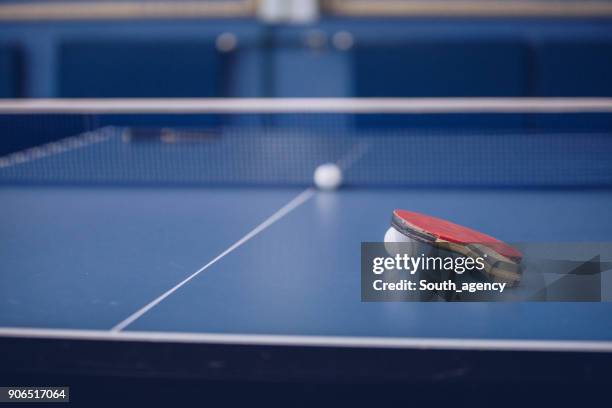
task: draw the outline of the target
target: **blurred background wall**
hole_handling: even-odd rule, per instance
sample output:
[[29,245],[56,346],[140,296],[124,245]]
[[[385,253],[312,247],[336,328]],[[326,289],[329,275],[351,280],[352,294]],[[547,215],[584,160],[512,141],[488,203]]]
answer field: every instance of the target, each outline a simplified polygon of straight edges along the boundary
[[31,1],[0,1],[0,98],[81,97],[365,97],[580,96],[612,96],[612,1],[449,0],[407,1],[393,0],[305,0],[95,1],[91,0]]

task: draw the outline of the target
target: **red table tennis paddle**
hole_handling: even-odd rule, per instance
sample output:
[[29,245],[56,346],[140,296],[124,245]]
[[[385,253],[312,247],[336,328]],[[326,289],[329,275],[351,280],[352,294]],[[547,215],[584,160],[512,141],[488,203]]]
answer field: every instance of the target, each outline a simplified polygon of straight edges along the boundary
[[511,286],[518,284],[521,278],[521,272],[520,263],[522,259],[522,253],[515,248],[491,236],[445,220],[419,213],[398,209],[393,212],[391,223],[392,227],[408,238],[472,258],[481,257],[485,263],[485,272],[496,281],[507,283]]

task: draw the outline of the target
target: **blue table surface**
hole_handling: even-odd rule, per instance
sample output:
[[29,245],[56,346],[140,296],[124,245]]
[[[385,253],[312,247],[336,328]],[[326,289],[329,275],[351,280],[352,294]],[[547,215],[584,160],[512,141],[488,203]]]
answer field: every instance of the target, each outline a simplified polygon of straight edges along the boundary
[[[608,241],[612,240],[611,191],[598,190],[354,189],[330,193],[316,192],[307,201],[211,266],[126,327],[127,331],[181,332],[239,334],[494,339],[612,340],[612,303],[363,303],[360,298],[360,242],[382,241],[393,208],[405,208],[432,214],[477,228],[507,241],[544,242]],[[291,188],[157,188],[37,186],[1,186],[0,191],[0,257],[3,271],[0,275],[0,327],[108,330],[202,267],[303,191]]]

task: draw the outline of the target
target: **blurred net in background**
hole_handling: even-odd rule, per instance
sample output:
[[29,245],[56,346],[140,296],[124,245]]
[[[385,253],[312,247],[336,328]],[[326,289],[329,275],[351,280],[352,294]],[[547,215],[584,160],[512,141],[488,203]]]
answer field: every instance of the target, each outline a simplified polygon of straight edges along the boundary
[[490,187],[612,187],[612,113],[463,113],[408,114],[398,113],[355,114],[349,113],[235,113],[152,114],[132,112],[123,114],[68,113],[3,115],[0,121],[1,133],[16,140],[43,135],[35,147],[7,154],[0,158],[0,183],[39,183],[129,185],[240,185],[301,186],[311,184],[314,169],[324,162],[338,162],[345,170],[345,181],[349,186]]

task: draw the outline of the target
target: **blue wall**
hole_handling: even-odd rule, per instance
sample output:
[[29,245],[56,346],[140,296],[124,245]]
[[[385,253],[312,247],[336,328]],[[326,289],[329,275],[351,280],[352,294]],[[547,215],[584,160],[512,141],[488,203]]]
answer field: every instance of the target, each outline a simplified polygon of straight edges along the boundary
[[[0,97],[144,97],[365,96],[612,96],[612,25],[610,20],[462,19],[323,19],[317,24],[301,26],[268,26],[249,19],[217,19],[219,20],[58,22],[50,23],[0,23]],[[215,46],[216,37],[227,32],[234,34],[239,42],[235,51],[221,52]],[[351,48],[336,42],[338,36],[347,34],[354,40]]]

